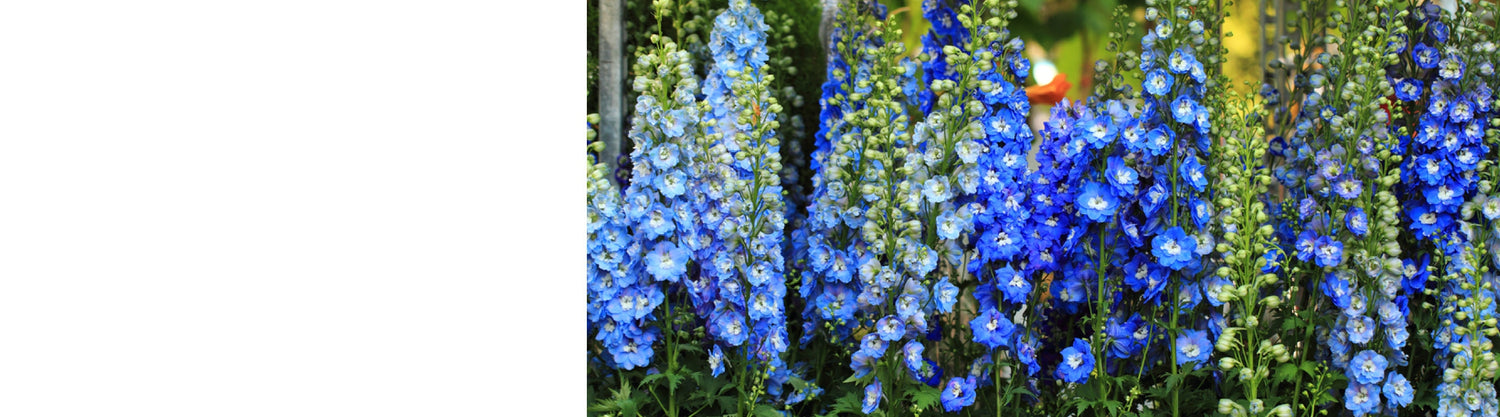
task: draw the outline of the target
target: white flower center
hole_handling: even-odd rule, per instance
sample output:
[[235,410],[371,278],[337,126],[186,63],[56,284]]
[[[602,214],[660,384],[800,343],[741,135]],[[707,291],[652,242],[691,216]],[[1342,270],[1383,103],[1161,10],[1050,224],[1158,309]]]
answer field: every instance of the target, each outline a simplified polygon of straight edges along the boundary
[[1174,240],[1168,240],[1163,246],[1163,251],[1167,253],[1168,255],[1173,256],[1179,255],[1181,252],[1181,246]]
[[1088,205],[1091,209],[1096,210],[1102,210],[1107,209],[1109,205],[1107,201],[1100,196],[1096,195],[1088,200]]

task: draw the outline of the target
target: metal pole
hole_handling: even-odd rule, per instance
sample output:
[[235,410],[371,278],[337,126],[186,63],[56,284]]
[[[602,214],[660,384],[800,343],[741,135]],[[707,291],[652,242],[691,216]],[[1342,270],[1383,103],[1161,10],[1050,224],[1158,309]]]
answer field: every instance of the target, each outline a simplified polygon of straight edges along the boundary
[[618,160],[621,150],[621,138],[623,130],[623,92],[625,68],[623,58],[623,40],[624,34],[622,20],[623,0],[600,0],[598,22],[598,88],[600,124],[599,136],[605,147],[600,154],[600,159],[609,166],[612,172],[619,167]]

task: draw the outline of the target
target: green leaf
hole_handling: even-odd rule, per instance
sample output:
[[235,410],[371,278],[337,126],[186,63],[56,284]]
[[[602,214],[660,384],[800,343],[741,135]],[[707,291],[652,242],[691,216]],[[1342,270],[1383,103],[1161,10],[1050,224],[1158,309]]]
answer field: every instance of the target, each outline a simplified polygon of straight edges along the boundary
[[1283,322],[1281,328],[1282,332],[1288,332],[1297,329],[1303,328],[1305,323],[1300,317],[1294,315],[1286,318]]
[[1171,374],[1167,376],[1166,381],[1165,388],[1169,391],[1175,389],[1180,386],[1185,376],[1184,374]]
[[1301,370],[1310,377],[1316,377],[1318,373],[1318,368],[1315,362],[1303,362],[1300,367]]
[[919,408],[924,409],[929,409],[934,407],[940,399],[941,391],[934,387],[923,385],[917,389],[909,392],[909,396],[913,404]]
[[685,343],[676,345],[679,351],[684,351],[700,353],[700,354],[705,353],[704,349],[698,346],[690,344]]
[[1079,402],[1076,405],[1076,409],[1075,414],[1080,415],[1084,415],[1084,411],[1089,408],[1089,403]]
[[857,377],[853,375],[847,378],[842,382],[845,384],[858,383],[861,385],[867,385],[869,381],[873,379],[875,373],[871,373],[861,377]]
[[832,407],[832,415],[837,415],[846,413],[851,414],[860,414],[861,406],[860,401],[856,393],[850,392],[839,398]]
[[1100,406],[1101,405],[1112,414],[1118,414],[1123,404],[1118,401],[1106,399],[1099,402]]
[[1298,368],[1294,363],[1289,362],[1278,365],[1272,378],[1272,384],[1278,384],[1287,381],[1293,380],[1296,376],[1298,372]]
[[656,374],[648,375],[640,381],[640,385],[646,385],[655,383],[657,381],[667,377],[667,373],[658,373]]
[[606,399],[602,399],[588,407],[588,411],[615,413],[622,415],[639,415],[639,405],[643,400],[642,395],[632,392],[631,386],[627,384],[622,386],[620,390],[611,390],[612,394],[610,398]]
[[668,381],[670,389],[676,390],[685,379],[684,376],[676,372],[669,372],[660,375],[667,375],[666,377]]
[[751,415],[761,417],[783,417],[782,412],[767,404],[757,404]]

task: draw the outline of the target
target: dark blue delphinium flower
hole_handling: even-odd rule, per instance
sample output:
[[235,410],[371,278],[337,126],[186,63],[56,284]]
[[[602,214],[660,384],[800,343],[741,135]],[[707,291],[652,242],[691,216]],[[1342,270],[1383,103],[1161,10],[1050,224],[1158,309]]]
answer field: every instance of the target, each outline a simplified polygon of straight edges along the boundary
[[950,379],[942,391],[940,399],[945,411],[950,412],[956,412],[963,408],[974,404],[976,398],[975,391],[976,385],[974,376],[970,376],[966,378],[961,378],[955,377]]
[[[1139,349],[1134,338],[1138,324],[1135,320],[1127,320],[1123,321],[1115,317],[1110,317],[1105,329],[1107,335],[1109,339],[1109,355],[1118,359],[1124,359],[1129,358],[1136,354]],[[1138,314],[1134,319],[1139,320]]]
[[1327,236],[1321,236],[1314,243],[1314,257],[1318,265],[1325,268],[1337,266],[1342,263],[1344,246],[1342,242],[1336,241]]
[[1357,236],[1365,236],[1369,231],[1369,220],[1362,207],[1354,207],[1347,212],[1345,219],[1346,226],[1348,230]]
[[1153,246],[1152,251],[1160,264],[1174,270],[1180,270],[1194,262],[1196,257],[1197,243],[1196,239],[1187,235],[1181,227],[1173,227],[1155,237],[1152,241]]
[[1089,343],[1081,339],[1074,339],[1073,344],[1069,347],[1062,350],[1062,358],[1056,371],[1057,378],[1069,382],[1082,384],[1087,382],[1090,374],[1093,370],[1095,363]]
[[1074,203],[1074,207],[1087,218],[1094,222],[1108,222],[1119,208],[1119,203],[1113,191],[1098,183],[1090,181],[1084,184]]
[[1006,302],[1017,304],[1024,303],[1032,290],[1032,284],[1026,279],[1022,273],[1007,265],[995,271],[995,284],[999,286]]
[[1014,324],[997,310],[992,307],[986,309],[983,313],[969,322],[975,341],[992,349],[1010,345],[1010,339],[1016,328]]
[[1417,66],[1424,69],[1434,69],[1438,67],[1438,63],[1440,59],[1440,52],[1435,48],[1429,46],[1424,43],[1417,43],[1412,50],[1412,57]]

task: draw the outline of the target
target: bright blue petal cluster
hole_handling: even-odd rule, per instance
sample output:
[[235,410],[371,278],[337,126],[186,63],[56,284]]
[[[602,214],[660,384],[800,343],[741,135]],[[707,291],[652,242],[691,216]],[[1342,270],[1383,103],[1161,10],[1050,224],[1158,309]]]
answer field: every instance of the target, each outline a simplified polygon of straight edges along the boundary
[[[855,315],[859,297],[863,292],[863,281],[853,279],[861,266],[875,268],[868,273],[879,272],[862,245],[857,245],[856,235],[864,224],[863,202],[860,178],[857,173],[868,161],[855,139],[867,133],[854,122],[854,115],[865,108],[865,100],[855,100],[856,95],[870,94],[869,83],[876,62],[861,52],[866,48],[882,45],[884,40],[869,34],[871,28],[857,18],[856,10],[842,10],[832,34],[831,45],[842,47],[828,56],[827,77],[822,87],[820,123],[811,164],[814,174],[804,228],[796,233],[806,238],[807,244],[805,276],[799,293],[806,302],[802,315],[803,327],[801,343],[806,344],[816,335],[825,334],[835,343],[848,339],[853,329],[859,325]],[[874,3],[874,16],[884,17],[883,6]],[[831,325],[831,332],[822,328]]]
[[715,121],[706,129],[728,153],[732,168],[720,170],[727,198],[719,204],[722,247],[716,248],[714,256],[728,261],[715,266],[717,288],[707,332],[717,342],[732,349],[751,371],[767,374],[766,393],[773,397],[781,397],[784,384],[793,376],[783,357],[789,345],[784,303],[787,293],[783,246],[786,206],[782,196],[780,151],[776,131],[780,106],[769,94],[771,78],[766,67],[766,25],[760,12],[746,0],[735,0],[716,18],[709,45],[714,61],[704,86],[709,118]]
[[594,270],[590,275],[590,320],[595,338],[610,352],[613,366],[626,369],[650,366],[662,330],[653,325],[669,289],[683,285],[703,231],[686,190],[690,185],[687,174],[694,156],[694,139],[700,136],[698,107],[695,95],[699,86],[689,61],[689,54],[667,40],[656,45],[656,53],[642,55],[636,65],[638,75],[633,85],[639,94],[629,136],[635,146],[630,155],[632,181],[622,196],[613,190],[602,188],[591,194],[591,207],[598,210],[600,221],[591,233],[590,258]]

